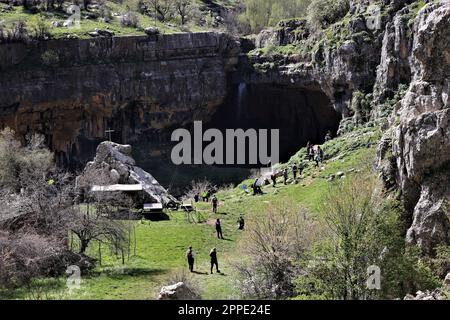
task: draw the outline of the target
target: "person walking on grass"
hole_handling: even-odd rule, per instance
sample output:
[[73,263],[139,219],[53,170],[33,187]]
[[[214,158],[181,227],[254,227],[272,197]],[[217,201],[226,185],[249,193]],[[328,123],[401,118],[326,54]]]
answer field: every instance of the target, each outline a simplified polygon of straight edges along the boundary
[[271,178],[273,185],[273,187],[276,187],[277,177],[278,176],[274,173],[271,174]]
[[316,167],[319,167],[319,164],[323,162],[323,159],[324,155],[323,151],[319,145],[317,148],[317,149],[315,157]]
[[218,202],[218,197],[217,199],[216,195],[214,195],[211,201],[212,205],[212,210],[214,214],[217,214]]
[[245,221],[243,217],[244,216],[240,216],[240,218],[238,220],[238,230],[244,230],[245,226]]
[[218,239],[224,239],[223,236],[222,232],[221,223],[220,219],[217,219],[215,225],[216,230]]
[[217,251],[216,248],[214,248],[210,251],[211,265],[211,274],[213,274],[213,269],[215,265],[216,268],[216,272],[219,273],[220,273],[220,271],[218,267]]
[[190,272],[193,272],[194,270],[194,261],[195,263],[193,248],[192,250],[192,246],[191,246],[186,253],[186,259],[187,257]]

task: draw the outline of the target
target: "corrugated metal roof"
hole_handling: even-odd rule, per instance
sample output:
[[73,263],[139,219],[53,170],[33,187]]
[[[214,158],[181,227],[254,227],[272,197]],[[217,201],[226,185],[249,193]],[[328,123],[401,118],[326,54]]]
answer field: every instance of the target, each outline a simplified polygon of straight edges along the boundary
[[117,185],[100,186],[96,186],[94,185],[91,190],[94,192],[110,192],[125,191],[123,192],[129,191],[127,192],[134,191],[142,191],[144,187],[140,184],[127,185],[121,184],[115,184]]

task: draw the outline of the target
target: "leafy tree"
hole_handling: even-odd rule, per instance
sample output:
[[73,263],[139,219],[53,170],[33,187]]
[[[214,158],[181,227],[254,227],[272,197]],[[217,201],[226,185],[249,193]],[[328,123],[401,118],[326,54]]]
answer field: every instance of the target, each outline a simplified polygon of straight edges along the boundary
[[[403,297],[407,293],[418,288],[424,289],[435,288],[438,284],[430,269],[420,258],[414,248],[406,248],[399,219],[399,212],[395,204],[387,202],[381,193],[379,183],[376,177],[372,175],[363,175],[356,177],[347,177],[344,181],[340,181],[331,187],[320,210],[320,214],[324,217],[325,231],[325,238],[309,252],[309,258],[301,262],[304,268],[305,274],[299,277],[297,283],[297,290],[300,295],[313,296],[320,296],[330,299],[343,299],[347,300]],[[381,271],[381,290],[372,290],[367,287],[368,271],[369,266],[378,266]]]
[[336,22],[345,16],[349,10],[350,7],[349,0],[313,0],[309,6],[307,11],[308,13],[307,18],[310,26],[314,29],[320,29],[332,24]]
[[242,23],[249,25],[251,32],[258,32],[267,27],[275,25],[282,19],[292,18],[304,16],[307,7],[311,0],[287,0],[283,1],[271,0],[244,0],[245,10],[240,19]]
[[173,4],[175,9],[176,14],[180,17],[181,25],[185,25],[190,14],[193,8],[192,2],[189,0],[173,0]]
[[171,17],[174,13],[174,1],[172,0],[148,0],[148,4],[146,6],[148,11],[150,11],[159,21],[164,22]]
[[22,147],[21,143],[16,139],[14,131],[8,128],[0,132],[0,187],[7,188],[18,191],[22,188],[26,188],[30,182],[41,177],[43,173],[47,172],[53,165],[53,154],[45,148],[43,135],[33,134],[28,135],[26,147]]
[[294,293],[294,280],[300,273],[298,261],[302,259],[304,255],[318,235],[316,223],[304,208],[296,208],[292,205],[279,204],[275,207],[271,207],[263,216],[259,215],[258,220],[249,222],[244,242],[246,246],[241,249],[249,256],[249,261],[236,265],[239,273],[239,285],[243,298],[270,299],[279,299],[292,297]]

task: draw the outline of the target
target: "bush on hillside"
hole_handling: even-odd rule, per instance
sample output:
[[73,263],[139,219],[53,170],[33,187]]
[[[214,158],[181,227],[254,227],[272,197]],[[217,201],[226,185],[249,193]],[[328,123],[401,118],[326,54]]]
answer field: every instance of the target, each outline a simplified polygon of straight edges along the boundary
[[[413,247],[406,247],[401,227],[399,210],[395,204],[387,201],[381,191],[381,187],[375,175],[364,175],[349,177],[332,185],[319,211],[325,227],[324,238],[309,253],[308,258],[302,261],[305,273],[297,279],[297,291],[300,296],[321,296],[330,299],[339,299],[352,300],[402,297],[406,294],[419,289],[423,290],[436,288],[439,284],[428,265],[421,260],[417,250]],[[370,266],[378,266],[381,271],[381,290],[374,290],[367,286]]]
[[304,208],[296,208],[292,205],[280,204],[276,207],[271,207],[265,212],[264,216],[258,215],[258,220],[249,222],[244,241],[245,247],[241,250],[249,257],[249,261],[237,264],[239,286],[243,299],[280,299],[292,297],[295,293],[294,280],[301,272],[297,262],[303,258],[305,253],[316,239],[318,234],[315,222]]
[[314,29],[319,29],[324,28],[338,21],[344,17],[348,13],[349,9],[349,0],[313,0],[309,6],[307,12],[308,12],[307,19],[310,26]]
[[120,21],[121,26],[124,27],[138,28],[140,25],[140,21],[139,17],[137,13],[132,11],[128,11],[121,16]]

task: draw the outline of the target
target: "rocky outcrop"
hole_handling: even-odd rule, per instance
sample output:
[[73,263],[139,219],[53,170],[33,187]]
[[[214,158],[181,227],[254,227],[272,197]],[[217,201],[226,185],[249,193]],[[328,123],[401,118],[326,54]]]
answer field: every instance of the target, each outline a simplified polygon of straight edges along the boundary
[[[94,185],[99,186],[105,186],[121,184],[122,185],[141,185],[144,193],[140,202],[156,202],[168,205],[176,202],[176,199],[169,194],[166,189],[162,187],[154,177],[136,165],[135,160],[131,157],[132,149],[131,145],[122,145],[111,142],[103,142],[98,146],[95,159],[87,164],[82,174],[77,179],[77,187],[85,191],[89,191]],[[125,199],[128,195],[124,193],[122,195]]]
[[298,43],[302,40],[306,39],[309,35],[309,30],[305,19],[293,19],[291,20],[281,21],[276,28],[271,28],[267,30],[264,30],[258,34],[255,40],[255,46],[258,48],[262,48],[270,46],[285,46],[289,44],[293,44]]
[[437,289],[437,290],[432,291],[428,291],[428,290],[424,292],[422,291],[418,291],[415,296],[410,294],[405,297],[404,300],[449,300],[446,296],[442,291]]
[[345,19],[326,30],[319,32],[311,32],[304,20],[295,19],[289,22],[284,21],[275,28],[263,31],[257,38],[255,43],[257,47],[284,46],[292,44],[299,48],[293,53],[280,51],[279,53],[252,56],[248,61],[241,61],[243,65],[247,64],[251,67],[241,67],[243,81],[249,84],[275,84],[300,89],[322,92],[327,96],[335,110],[345,117],[352,116],[353,112],[351,104],[353,92],[358,90],[367,93],[372,91],[376,76],[376,68],[379,64],[383,35],[382,31],[389,15],[379,16],[379,21],[374,25],[370,23],[374,17],[372,12],[374,6],[385,11],[392,10],[391,6],[374,5],[367,1],[351,1],[351,19]]
[[[407,6],[396,13],[392,21],[389,21],[386,26],[382,43],[381,59],[377,71],[376,82],[374,88],[374,99],[372,103],[373,107],[373,116],[378,117],[385,116],[381,107],[386,100],[393,97],[400,84],[409,84],[411,79],[411,70],[409,60],[412,48],[412,33],[410,29],[409,22],[411,11]],[[386,110],[388,112],[393,110]]]
[[413,77],[408,91],[399,105],[393,122],[400,122],[389,135],[392,140],[392,156],[396,161],[395,172],[397,184],[402,192],[402,196],[406,210],[412,214],[412,222],[407,234],[408,242],[419,245],[426,254],[433,254],[433,250],[438,244],[450,244],[450,224],[449,213],[450,191],[448,187],[450,180],[450,103],[449,99],[450,89],[450,3],[444,3],[441,5],[429,4],[420,11],[415,21],[413,29],[413,41],[410,59],[410,64]]
[[83,164],[94,155],[96,146],[106,137],[105,129],[114,129],[113,139],[124,144],[141,140],[150,141],[155,145],[164,130],[171,127],[182,126],[195,120],[207,120],[223,102],[227,93],[227,75],[238,61],[239,45],[233,38],[225,34],[212,32],[208,33],[192,33],[154,36],[102,37],[85,40],[56,40],[0,45],[0,127],[10,126],[23,138],[28,131],[35,131],[45,134],[48,143],[62,164]]

